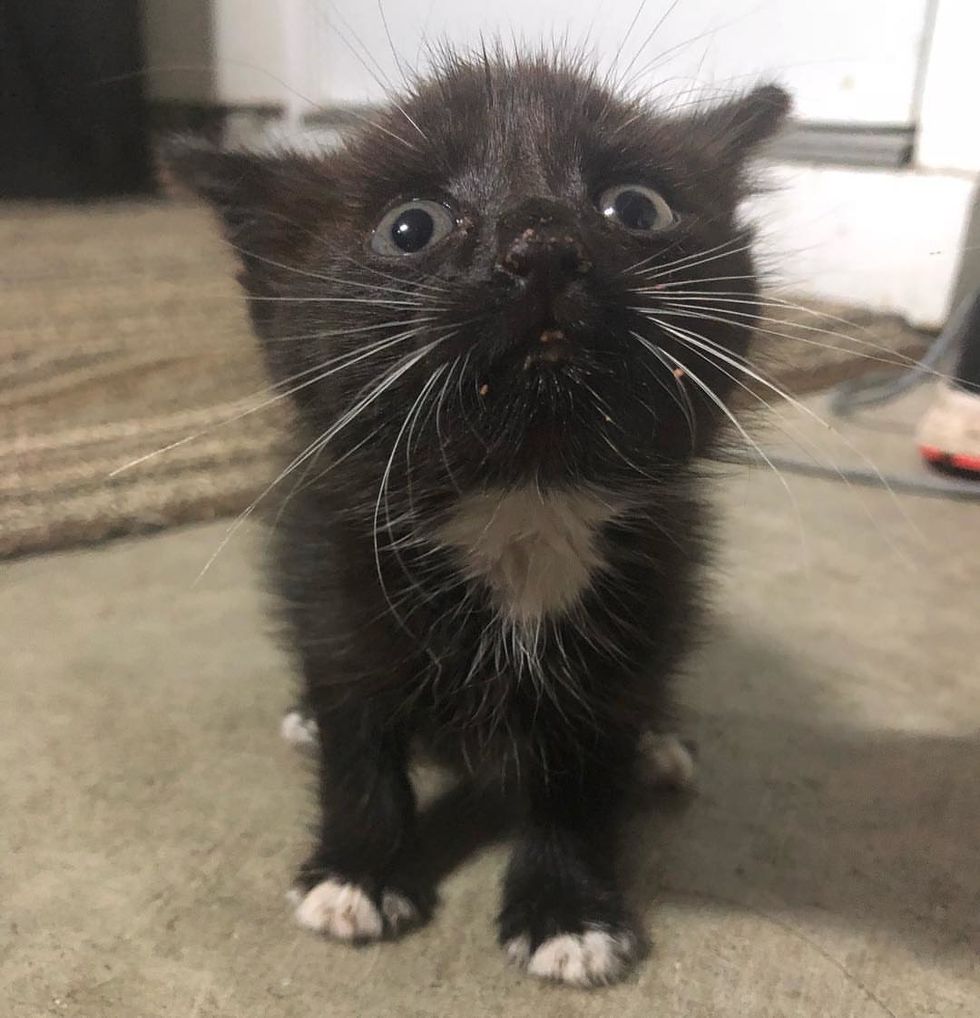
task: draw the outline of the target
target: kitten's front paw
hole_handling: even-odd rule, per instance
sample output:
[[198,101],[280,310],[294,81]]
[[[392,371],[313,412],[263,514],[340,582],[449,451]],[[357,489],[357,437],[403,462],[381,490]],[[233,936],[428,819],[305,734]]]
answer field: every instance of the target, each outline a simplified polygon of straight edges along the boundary
[[379,908],[366,890],[357,884],[336,879],[327,879],[317,884],[307,891],[295,890],[289,894],[295,906],[295,917],[300,925],[338,940],[359,943],[377,940],[385,936],[395,936],[422,920],[420,909],[408,896],[392,889],[382,892]]
[[549,894],[542,895],[539,887],[538,894],[515,896],[506,904],[499,918],[499,939],[509,960],[536,977],[582,987],[602,985],[617,981],[625,975],[640,954],[641,941],[615,891],[595,889],[594,895],[583,898],[567,889],[552,888]]
[[636,959],[638,951],[637,938],[627,929],[613,930],[594,928],[578,933],[562,933],[544,940],[533,949],[529,934],[522,934],[505,942],[504,948],[509,960],[525,968],[528,973],[536,977],[582,987],[605,985],[621,979]]

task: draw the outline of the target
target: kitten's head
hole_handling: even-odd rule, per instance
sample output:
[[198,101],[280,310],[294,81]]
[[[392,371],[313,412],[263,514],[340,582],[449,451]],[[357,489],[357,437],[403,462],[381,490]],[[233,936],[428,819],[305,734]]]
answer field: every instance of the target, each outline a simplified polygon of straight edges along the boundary
[[[310,440],[323,436],[377,487],[380,473],[410,474],[435,491],[495,484],[635,484],[659,477],[707,446],[724,416],[723,404],[747,345],[756,289],[747,231],[737,223],[736,209],[745,192],[745,160],[780,124],[789,108],[786,94],[771,85],[708,111],[662,114],[646,104],[619,98],[589,72],[553,61],[447,58],[440,72],[364,123],[342,149],[322,155],[234,153],[186,144],[171,155],[171,166],[215,206],[243,264],[241,277],[274,379],[294,392]],[[699,311],[708,296],[740,312],[721,322]]]

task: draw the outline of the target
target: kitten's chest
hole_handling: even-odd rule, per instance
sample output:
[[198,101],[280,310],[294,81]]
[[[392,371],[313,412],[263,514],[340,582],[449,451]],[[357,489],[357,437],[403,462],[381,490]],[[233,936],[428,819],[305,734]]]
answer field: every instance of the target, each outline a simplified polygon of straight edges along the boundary
[[485,585],[499,614],[507,621],[524,627],[570,611],[590,588],[599,574],[608,567],[601,535],[602,527],[622,510],[612,500],[587,491],[542,492],[531,487],[506,490],[494,489],[464,496],[438,530],[438,542],[451,549],[458,566],[471,582]]

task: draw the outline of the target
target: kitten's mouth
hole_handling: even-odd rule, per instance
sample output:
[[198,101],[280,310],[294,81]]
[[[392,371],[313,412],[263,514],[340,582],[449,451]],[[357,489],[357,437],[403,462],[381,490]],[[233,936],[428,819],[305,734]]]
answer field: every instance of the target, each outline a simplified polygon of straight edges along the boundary
[[523,362],[523,367],[526,372],[536,365],[554,365],[569,361],[575,356],[575,349],[562,328],[546,328],[525,354]]

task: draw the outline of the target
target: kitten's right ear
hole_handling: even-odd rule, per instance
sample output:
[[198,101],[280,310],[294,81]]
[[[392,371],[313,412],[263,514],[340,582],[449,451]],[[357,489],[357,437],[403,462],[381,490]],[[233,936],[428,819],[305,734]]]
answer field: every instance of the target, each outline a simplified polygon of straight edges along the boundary
[[179,138],[166,142],[159,151],[163,187],[170,193],[189,191],[205,199],[217,213],[227,240],[235,247],[246,270],[242,282],[251,290],[272,263],[287,261],[329,215],[336,202],[328,157],[289,151],[255,152],[223,149],[197,139]]
[[792,108],[792,100],[788,92],[774,84],[760,86],[745,94],[690,118],[694,130],[709,138],[719,149],[720,157],[740,163],[782,128]]

